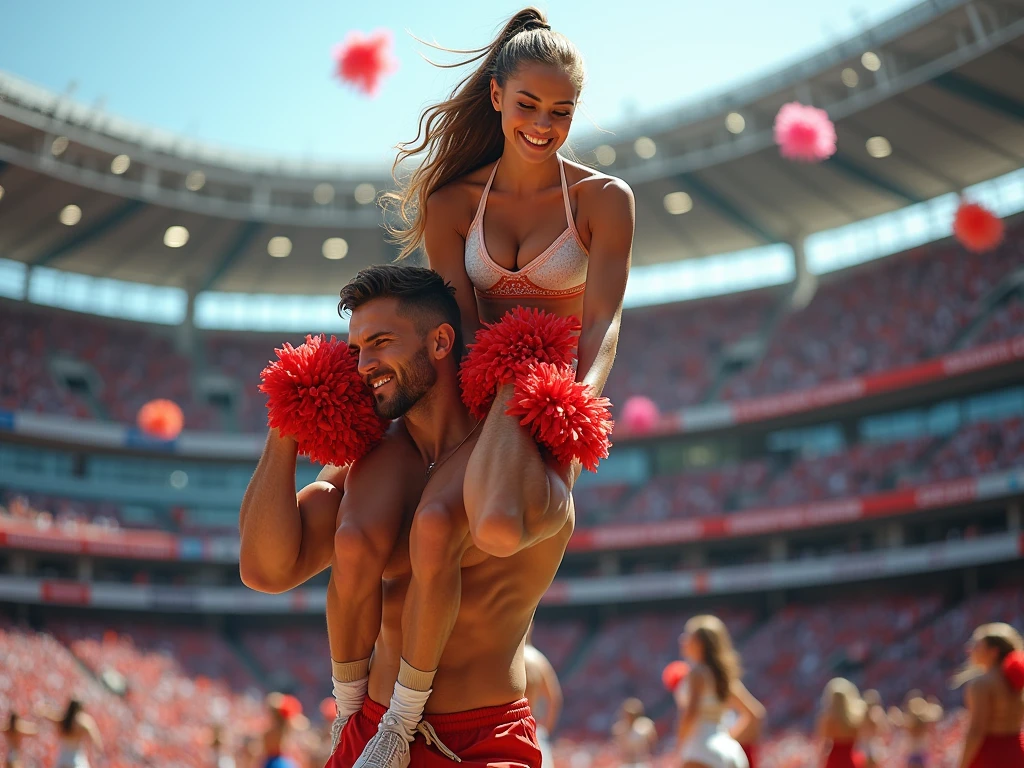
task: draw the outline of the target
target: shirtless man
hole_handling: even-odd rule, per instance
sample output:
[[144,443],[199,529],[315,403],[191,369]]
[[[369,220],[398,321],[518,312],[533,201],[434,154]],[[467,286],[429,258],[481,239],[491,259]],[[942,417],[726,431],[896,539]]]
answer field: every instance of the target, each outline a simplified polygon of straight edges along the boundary
[[[525,699],[524,638],[537,604],[554,577],[573,527],[574,513],[565,470],[551,467],[550,500],[535,529],[525,531],[521,549],[505,558],[492,557],[475,546],[464,505],[463,483],[467,461],[479,432],[462,403],[458,384],[459,318],[455,301],[437,301],[439,295],[453,296],[439,275],[429,270],[389,265],[366,269],[342,291],[342,307],[351,311],[349,343],[359,352],[359,371],[370,383],[386,372],[394,378],[375,390],[376,402],[396,419],[384,444],[349,469],[327,468],[316,482],[293,497],[295,444],[273,433],[243,503],[241,569],[244,582],[262,591],[284,591],[332,565],[331,585],[328,590],[328,628],[335,659],[339,617],[359,616],[361,637],[375,636],[366,700],[346,724],[330,766],[408,766],[410,758],[409,730],[429,738],[412,742],[411,753],[416,766],[449,765],[445,752],[456,754],[468,766],[500,762],[511,767],[540,765],[534,722]],[[428,688],[403,659],[403,611],[416,610],[411,626],[438,621],[450,623],[452,629]],[[405,600],[415,565],[429,587],[431,562],[444,566],[454,552],[460,559],[461,605],[436,605],[428,588],[414,600]],[[425,718],[395,710],[394,699],[403,679],[422,685],[406,689],[420,693]],[[360,565],[369,561],[385,553],[383,592],[366,587]],[[350,585],[358,581],[361,607],[353,608]],[[390,711],[377,703],[392,699]]]
[[532,644],[532,627],[525,648],[525,658],[527,681],[526,698],[537,723],[537,734],[544,768],[553,768],[554,762],[550,739],[559,719],[563,703],[563,697],[560,684],[555,670],[545,655]]

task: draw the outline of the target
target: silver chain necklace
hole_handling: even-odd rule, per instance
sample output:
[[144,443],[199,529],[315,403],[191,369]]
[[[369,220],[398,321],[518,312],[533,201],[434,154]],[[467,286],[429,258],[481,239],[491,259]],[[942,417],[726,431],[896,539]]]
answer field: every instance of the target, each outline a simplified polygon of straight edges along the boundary
[[442,457],[429,463],[426,469],[426,477],[428,481],[435,469],[439,467],[459,450],[476,431],[483,422],[480,420],[473,427],[454,449]]

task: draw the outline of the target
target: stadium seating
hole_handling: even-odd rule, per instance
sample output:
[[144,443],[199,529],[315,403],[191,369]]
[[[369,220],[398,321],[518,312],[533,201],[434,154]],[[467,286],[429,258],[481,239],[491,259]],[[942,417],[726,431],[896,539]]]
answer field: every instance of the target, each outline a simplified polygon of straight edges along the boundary
[[322,699],[331,694],[331,656],[326,631],[314,632],[301,628],[276,628],[269,630],[263,628],[242,633],[241,640],[244,646],[261,667],[272,686],[293,692],[302,702],[307,711],[315,711]]
[[[22,409],[131,423],[145,401],[164,396],[182,405],[189,429],[265,430],[263,399],[256,390],[259,373],[282,341],[301,342],[300,334],[201,334],[201,365],[177,351],[167,328],[112,320],[3,301],[0,305],[0,408]],[[807,388],[838,379],[905,366],[946,352],[983,309],[982,299],[1021,263],[1024,225],[1012,224],[1005,244],[984,258],[974,257],[949,240],[827,277],[808,307],[785,318],[772,335],[763,360],[724,381],[719,397],[738,399]],[[623,318],[618,358],[605,392],[618,404],[634,393],[649,396],[664,410],[697,404],[713,397],[722,350],[769,327],[782,294],[768,289],[703,300],[627,311]],[[1024,302],[1018,292],[994,311],[968,342],[979,345],[1018,334],[1024,317]],[[231,420],[194,395],[195,374],[221,374],[233,382],[237,411]],[[59,385],[49,366],[54,357],[84,362],[100,381],[92,396]]]
[[[1019,465],[1024,457],[1024,418],[1017,417],[969,424],[950,436],[917,438],[886,443],[862,442],[832,454],[785,457],[780,455],[736,463],[710,469],[694,469],[671,475],[658,475],[642,486],[623,484],[582,486],[575,494],[579,527],[591,527],[611,523],[637,523],[720,515],[741,510],[778,507],[816,501],[869,495],[906,487],[1000,471]],[[107,528],[125,525],[117,505],[70,500],[57,497],[6,492],[0,499],[7,504],[6,514],[35,520],[41,526],[91,523]],[[223,516],[203,525],[201,510],[172,510],[164,522],[178,532],[214,535],[235,535],[235,522]],[[129,527],[140,527],[134,519]]]
[[[258,691],[264,687],[240,660],[237,651],[216,631],[157,623],[64,618],[49,620],[45,635],[0,620],[0,715],[12,709],[43,724],[41,737],[26,742],[29,757],[44,761],[53,757],[56,739],[52,726],[38,715],[40,708],[61,709],[71,693],[82,699],[99,724],[111,765],[204,766],[209,723],[229,722],[236,740],[259,732],[263,722]],[[899,597],[849,597],[826,603],[793,604],[759,620],[752,610],[711,609],[725,620],[742,655],[748,688],[765,703],[769,713],[762,751],[765,766],[797,767],[818,748],[808,736],[820,691],[829,677],[844,676],[879,691],[886,705],[898,705],[911,687],[939,697],[952,712],[961,694],[948,688],[948,680],[963,662],[963,644],[975,626],[991,619],[1024,625],[1024,597],[1014,588],[979,593],[961,603],[944,606],[939,594],[920,593]],[[675,609],[638,612],[606,619],[594,628],[577,619],[538,619],[533,640],[561,674],[566,707],[558,730],[560,765],[571,765],[572,754],[586,754],[592,766],[606,765],[596,756],[608,751],[606,737],[622,700],[637,695],[658,723],[665,755],[670,753],[674,706],[659,682],[662,667],[678,655],[678,635],[693,611]],[[309,626],[284,628],[266,627],[241,632],[241,644],[266,672],[286,671],[311,716],[328,688],[329,654],[323,629]],[[962,720],[954,714],[936,730],[935,749],[945,755],[962,736]],[[903,741],[891,736],[886,742],[890,758],[902,755]]]
[[[981,300],[1014,270],[1020,268],[1024,226],[1019,220],[1011,227],[1003,246],[981,258],[969,254],[951,240],[917,249],[907,254],[889,258],[827,279],[806,308],[789,316],[776,331],[764,359],[731,379],[723,390],[723,399],[741,399],[813,387],[827,382],[906,366],[949,351],[957,337],[981,311]],[[1021,332],[1000,315],[991,319],[992,329],[974,341],[978,344]],[[1012,304],[1004,311],[1019,314]]]
[[777,300],[777,292],[765,290],[698,301],[626,311],[622,321],[617,359],[605,390],[613,403],[622,404],[629,395],[640,394],[652,398],[663,411],[696,404],[707,397],[716,372],[714,364],[718,356],[728,345],[739,341],[761,329]]

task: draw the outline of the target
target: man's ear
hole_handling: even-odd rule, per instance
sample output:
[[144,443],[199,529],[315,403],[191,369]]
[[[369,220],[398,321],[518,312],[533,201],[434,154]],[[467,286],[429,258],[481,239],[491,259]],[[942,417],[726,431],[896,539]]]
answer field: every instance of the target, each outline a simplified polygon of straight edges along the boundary
[[444,323],[439,326],[433,331],[432,338],[432,354],[435,359],[440,360],[452,354],[454,350],[456,337],[454,329],[450,324]]

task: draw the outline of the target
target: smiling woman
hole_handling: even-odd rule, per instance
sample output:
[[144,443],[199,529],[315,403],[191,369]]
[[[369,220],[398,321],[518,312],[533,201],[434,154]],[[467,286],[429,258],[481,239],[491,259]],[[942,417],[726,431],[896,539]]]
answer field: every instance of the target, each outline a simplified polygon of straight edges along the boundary
[[[576,377],[598,396],[608,377],[615,354],[621,310],[630,263],[634,221],[633,196],[625,182],[563,158],[558,152],[566,142],[585,80],[582,54],[565,35],[552,30],[543,13],[528,7],[512,17],[489,45],[475,50],[465,64],[477,64],[445,100],[424,110],[417,139],[402,146],[396,166],[416,157],[422,163],[390,199],[405,226],[393,232],[405,256],[422,246],[432,267],[454,286],[467,341],[479,328],[521,305],[580,321]],[[464,495],[476,537],[497,556],[522,546],[527,519],[538,509],[545,509],[551,491],[544,456],[519,423],[505,412],[511,391],[501,391],[487,417],[466,476]],[[564,481],[571,486],[573,471],[563,467]]]

